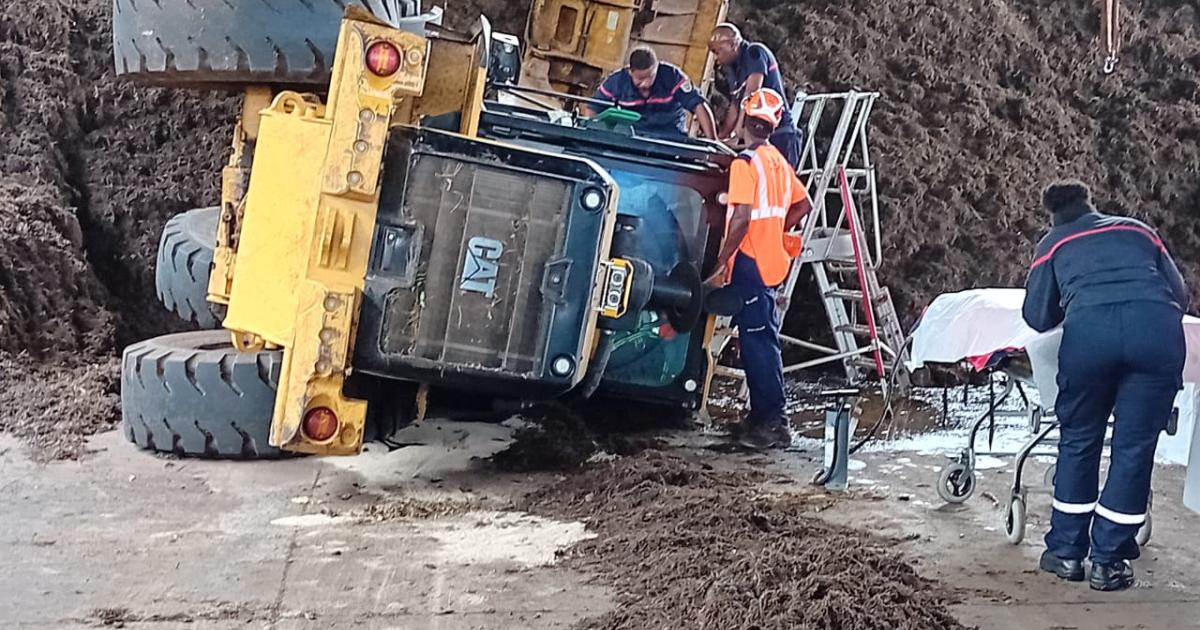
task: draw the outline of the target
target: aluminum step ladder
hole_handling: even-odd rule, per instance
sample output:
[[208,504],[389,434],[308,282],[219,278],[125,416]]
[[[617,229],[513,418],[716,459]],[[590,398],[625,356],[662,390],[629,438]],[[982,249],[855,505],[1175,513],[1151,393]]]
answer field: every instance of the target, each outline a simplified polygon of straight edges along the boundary
[[[875,169],[870,153],[867,132],[869,120],[878,93],[852,91],[847,93],[799,95],[792,109],[794,119],[806,132],[799,174],[809,193],[813,208],[801,230],[805,248],[794,262],[780,295],[793,298],[801,271],[807,265],[812,267],[836,347],[781,334],[781,342],[817,353],[818,357],[783,367],[786,374],[838,362],[843,363],[848,382],[857,386],[875,376],[885,383],[898,353],[903,352],[905,335],[890,294],[879,282],[877,273],[882,261],[882,242]],[[736,334],[726,320],[720,322],[710,348],[716,360]],[[714,373],[744,381],[740,391],[746,395],[743,371],[718,365]],[[784,299],[779,308],[782,322],[794,300]],[[907,386],[907,375],[897,375],[902,388]]]
[[[823,235],[829,241],[824,250],[814,252],[810,262],[837,346],[836,356],[843,360],[849,382],[858,384],[874,375],[885,381],[895,367],[897,354],[904,351],[905,335],[889,291],[879,283],[877,272],[877,258],[871,256],[845,169],[838,175],[845,223],[844,229],[814,231],[814,236]],[[792,270],[797,273],[802,261]],[[907,380],[902,378],[901,384],[907,387]]]

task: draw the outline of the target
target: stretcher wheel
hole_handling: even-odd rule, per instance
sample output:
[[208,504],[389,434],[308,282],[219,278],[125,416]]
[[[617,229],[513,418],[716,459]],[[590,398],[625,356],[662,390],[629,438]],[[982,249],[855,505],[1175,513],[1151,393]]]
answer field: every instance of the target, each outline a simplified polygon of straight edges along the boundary
[[1044,415],[1040,407],[1035,407],[1031,412],[1029,417],[1030,423],[1030,433],[1036,435],[1040,430]]
[[1139,546],[1143,546],[1147,545],[1151,538],[1153,530],[1152,510],[1153,498],[1152,490],[1148,497],[1147,506],[1146,520],[1136,534],[1135,540]]
[[1023,498],[1018,496],[1012,498],[1005,516],[1005,531],[1007,539],[1010,544],[1017,545],[1023,541],[1026,528],[1026,504]]
[[1043,485],[1047,488],[1053,489],[1054,485],[1057,465],[1056,463],[1050,465],[1045,472],[1043,478]]
[[965,464],[957,462],[947,467],[941,474],[937,488],[939,496],[948,503],[960,504],[972,497],[976,489],[976,476],[974,471]]
[[1153,529],[1153,523],[1151,514],[1147,514],[1145,521],[1137,533],[1135,539],[1139,546],[1143,546],[1147,545],[1151,538]]

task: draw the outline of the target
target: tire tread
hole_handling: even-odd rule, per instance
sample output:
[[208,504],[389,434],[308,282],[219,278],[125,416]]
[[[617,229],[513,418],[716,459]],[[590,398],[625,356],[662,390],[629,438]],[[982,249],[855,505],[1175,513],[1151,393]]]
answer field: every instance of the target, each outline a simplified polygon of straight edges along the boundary
[[[268,445],[277,378],[281,352],[238,353],[232,346],[227,331],[197,331],[163,336],[129,346],[123,356],[122,383],[122,412],[124,433],[129,440],[144,449],[185,456],[227,459],[271,459],[286,456],[283,452]],[[263,365],[269,378],[263,380]]]

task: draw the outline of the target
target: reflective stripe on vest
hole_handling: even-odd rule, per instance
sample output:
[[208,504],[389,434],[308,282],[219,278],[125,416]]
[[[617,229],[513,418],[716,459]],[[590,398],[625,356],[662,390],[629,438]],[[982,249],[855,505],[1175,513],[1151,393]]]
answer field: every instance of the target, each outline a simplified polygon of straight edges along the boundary
[[[793,259],[783,244],[786,219],[794,187],[794,174],[788,169],[781,170],[777,165],[772,171],[773,180],[769,179],[765,160],[759,152],[761,145],[750,152],[748,161],[753,165],[757,179],[757,201],[751,209],[748,231],[739,248],[740,252],[755,260],[761,279],[769,286],[775,286],[784,280]],[[780,191],[779,204],[771,204],[770,193],[772,184]],[[769,151],[776,151],[769,145],[765,145]],[[732,271],[732,259],[730,265],[730,276]]]
[[[756,149],[753,153],[750,161],[757,171],[758,177],[758,203],[751,213],[751,221],[775,218],[786,219],[788,206],[773,206],[769,203],[767,175],[760,156]],[[792,198],[792,181],[789,176],[786,182],[782,198],[785,203]]]

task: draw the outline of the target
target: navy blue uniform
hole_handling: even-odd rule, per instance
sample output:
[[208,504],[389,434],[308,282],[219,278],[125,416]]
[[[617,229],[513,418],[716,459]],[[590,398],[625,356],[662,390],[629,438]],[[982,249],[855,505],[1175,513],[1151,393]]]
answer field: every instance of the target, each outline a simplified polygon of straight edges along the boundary
[[634,84],[627,68],[613,73],[605,80],[594,95],[594,99],[611,102],[623,108],[638,112],[642,118],[633,128],[640,133],[651,136],[673,139],[686,137],[686,114],[706,101],[679,67],[660,61],[655,80],[648,95],[644,95]]
[[[784,102],[788,103],[788,94],[784,85],[777,60],[772,51],[763,44],[743,42],[737,60],[722,69],[724,76],[724,84],[721,91],[730,100],[730,106],[738,107],[746,96],[745,85],[748,78],[753,74],[763,74],[763,88],[773,89],[784,98]],[[789,107],[785,107],[780,125],[770,139],[771,144],[778,148],[794,169],[799,167],[803,145],[803,136],[796,126]]]
[[787,424],[785,387],[779,333],[781,325],[777,307],[777,288],[765,284],[754,259],[739,251],[736,255],[729,284],[743,301],[743,308],[733,319],[732,323],[737,327],[741,358],[750,395],[750,412],[745,424],[767,427]]
[[[1139,221],[1090,211],[1055,227],[1039,244],[1027,284],[1023,317],[1032,328],[1043,332],[1062,324],[1064,329],[1059,358],[1057,413],[1061,429],[1051,528],[1045,539],[1049,552],[1060,558],[1110,562],[1136,559],[1140,552],[1134,536],[1145,521],[1154,455],[1161,431],[1166,427],[1181,380],[1186,350],[1181,319],[1189,303],[1188,291],[1174,263],[1156,232]],[[1103,493],[1098,492],[1100,460],[1109,416],[1115,416],[1111,465]]]

